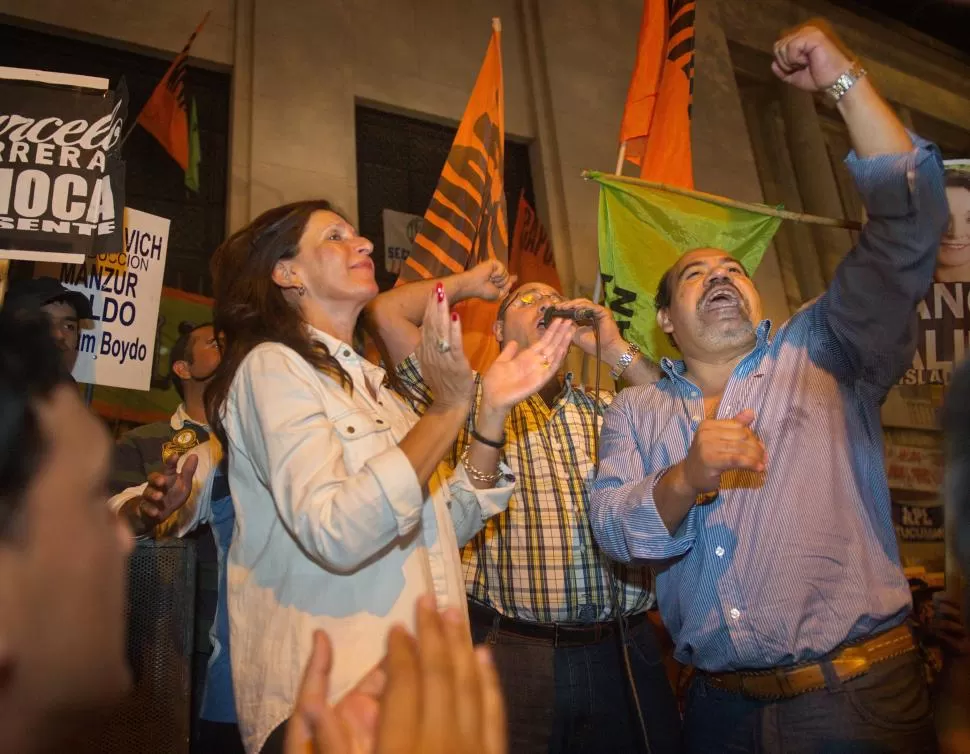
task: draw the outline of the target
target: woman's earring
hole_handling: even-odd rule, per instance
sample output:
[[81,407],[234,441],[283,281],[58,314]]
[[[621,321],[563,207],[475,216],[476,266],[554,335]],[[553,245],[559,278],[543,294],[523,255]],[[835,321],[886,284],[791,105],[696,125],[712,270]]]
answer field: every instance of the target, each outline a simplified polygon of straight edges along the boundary
[[299,296],[302,297],[306,294],[306,289],[305,285],[301,284],[298,288],[297,291]]

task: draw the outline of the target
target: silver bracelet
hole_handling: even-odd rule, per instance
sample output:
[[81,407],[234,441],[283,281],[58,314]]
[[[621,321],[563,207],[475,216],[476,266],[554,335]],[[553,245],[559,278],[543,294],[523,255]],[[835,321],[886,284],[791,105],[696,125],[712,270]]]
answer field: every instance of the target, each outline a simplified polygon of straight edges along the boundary
[[469,475],[473,480],[486,485],[494,485],[502,475],[502,471],[497,471],[492,474],[486,474],[472,464],[469,459],[469,446],[466,446],[460,458],[461,463]]
[[853,61],[849,69],[841,74],[834,83],[824,90],[833,103],[838,103],[852,87],[862,78],[867,75],[867,71],[862,67],[859,61]]
[[641,350],[635,343],[630,343],[627,350],[618,360],[616,364],[610,371],[610,375],[613,380],[617,380],[630,365]]

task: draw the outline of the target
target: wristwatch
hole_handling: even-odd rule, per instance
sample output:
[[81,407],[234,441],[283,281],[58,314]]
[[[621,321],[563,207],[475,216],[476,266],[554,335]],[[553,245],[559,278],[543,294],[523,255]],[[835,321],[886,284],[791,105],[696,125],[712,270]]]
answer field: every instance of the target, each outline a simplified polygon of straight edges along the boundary
[[640,352],[640,348],[635,343],[631,343],[626,351],[621,355],[616,364],[611,370],[610,375],[613,380],[617,380]]
[[859,61],[853,61],[849,69],[841,74],[832,85],[826,88],[825,92],[834,104],[839,102],[854,84],[867,75],[867,71],[864,69]]

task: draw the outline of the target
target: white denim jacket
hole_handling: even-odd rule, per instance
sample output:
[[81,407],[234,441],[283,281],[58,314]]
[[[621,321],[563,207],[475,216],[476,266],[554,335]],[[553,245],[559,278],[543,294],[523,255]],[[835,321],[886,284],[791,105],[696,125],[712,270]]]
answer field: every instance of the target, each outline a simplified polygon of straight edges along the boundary
[[491,490],[475,490],[462,467],[440,466],[423,490],[408,459],[397,445],[419,419],[406,402],[385,384],[385,371],[357,355],[349,345],[314,329],[311,334],[327,347],[354,381],[352,393],[281,344],[262,344],[245,357],[232,383],[225,410],[230,486],[236,509],[236,528],[229,555],[228,588],[233,682],[240,725],[247,752],[258,752],[271,732],[291,714],[304,665],[310,656],[313,629],[326,629],[335,648],[330,699],[337,700],[382,660],[390,626],[401,623],[413,631],[415,602],[421,594],[432,593],[441,609],[452,606],[467,609],[459,548],[481,529],[486,519],[506,509],[513,485],[509,475]]

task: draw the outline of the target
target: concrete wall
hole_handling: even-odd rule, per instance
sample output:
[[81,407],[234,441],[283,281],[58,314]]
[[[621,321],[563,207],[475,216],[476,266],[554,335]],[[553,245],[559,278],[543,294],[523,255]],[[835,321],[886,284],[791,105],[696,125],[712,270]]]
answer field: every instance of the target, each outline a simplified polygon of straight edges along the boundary
[[[596,271],[596,190],[578,177],[582,168],[614,169],[619,123],[635,52],[642,0],[488,0],[209,0],[214,16],[192,52],[199,58],[234,67],[229,225],[234,229],[260,211],[281,202],[312,195],[328,196],[353,213],[357,207],[353,112],[357,99],[453,123],[459,119],[488,42],[490,17],[502,17],[507,133],[534,142],[533,164],[540,215],[546,219],[566,278],[591,287]],[[850,45],[857,48],[885,91],[899,103],[957,125],[970,124],[970,65],[937,46],[906,38],[816,0],[747,0],[743,2],[705,0],[698,8],[694,124],[695,175],[698,188],[744,200],[761,200],[762,194],[727,42],[767,52],[780,29],[819,13],[832,18]],[[0,0],[0,12],[174,53],[200,17],[200,5],[192,0]],[[769,253],[758,276],[769,316],[783,320],[788,310],[776,255]]]

